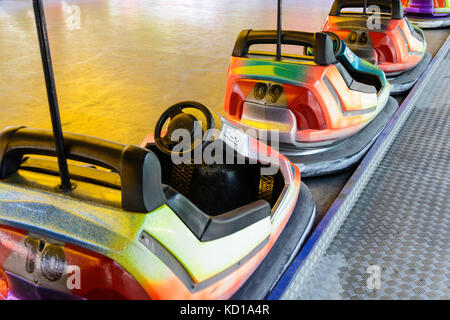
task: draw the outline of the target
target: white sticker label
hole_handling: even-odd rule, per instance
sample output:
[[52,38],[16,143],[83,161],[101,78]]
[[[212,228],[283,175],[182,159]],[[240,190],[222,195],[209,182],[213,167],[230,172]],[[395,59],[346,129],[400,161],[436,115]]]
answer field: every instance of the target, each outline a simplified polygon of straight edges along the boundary
[[348,47],[347,47],[345,51],[345,54],[350,61],[352,64],[354,60],[354,57],[352,53]]
[[223,126],[220,137],[225,143],[231,147],[244,156],[249,157],[249,137],[241,129],[235,128],[224,123]]

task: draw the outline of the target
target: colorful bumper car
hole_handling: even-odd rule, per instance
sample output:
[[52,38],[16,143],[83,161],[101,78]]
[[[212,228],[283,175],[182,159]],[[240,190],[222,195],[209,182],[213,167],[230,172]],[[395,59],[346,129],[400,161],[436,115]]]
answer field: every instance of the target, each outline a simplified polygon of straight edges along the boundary
[[450,26],[450,0],[403,0],[405,14],[412,23],[422,28],[437,28]]
[[[125,145],[76,134],[63,134],[68,157],[80,164],[68,164],[73,190],[69,192],[58,191],[58,167],[57,160],[40,156],[54,157],[56,153],[52,131],[15,127],[7,128],[0,134],[0,288],[6,288],[0,298],[18,299],[224,299],[232,297],[241,288],[235,298],[263,299],[296,252],[312,225],[315,211],[313,199],[306,186],[300,184],[300,171],[285,158],[274,151],[271,156],[278,164],[273,174],[264,175],[258,156],[262,144],[229,124],[222,124],[219,138],[211,143],[228,145],[235,149],[233,142],[239,140],[242,158],[247,159],[248,164],[173,164],[163,138],[153,142],[145,141],[146,148]],[[187,128],[195,119],[191,114],[182,112],[171,121],[170,127]],[[189,108],[193,103],[184,103],[183,107]]]
[[349,47],[356,55],[376,65],[384,71],[391,85],[391,94],[399,94],[411,89],[420,76],[425,70],[431,60],[431,55],[426,51],[427,45],[423,31],[418,27],[411,24],[403,14],[403,8],[400,0],[335,0],[328,17],[323,27],[323,31],[330,31],[337,34]]
[[[145,139],[142,146],[126,145],[77,134],[62,133],[42,4],[41,0],[34,0],[38,32],[54,131],[15,127],[6,128],[0,134],[0,299],[225,299],[230,298],[263,299],[299,249],[314,220],[315,204],[306,186],[301,183],[299,170],[284,157],[225,121],[216,120],[207,108],[197,102],[183,102],[168,109],[159,120],[154,135]],[[214,155],[214,162],[193,164],[191,155],[207,151]],[[174,136],[179,129],[190,136],[200,128],[200,138],[188,144]],[[226,165],[216,159],[222,153],[226,153]],[[182,156],[190,161],[177,163],[174,155]],[[184,148],[176,151],[180,143]]]
[[[274,140],[279,141],[279,150],[298,166],[303,176],[316,176],[338,172],[352,166],[362,157],[397,110],[398,104],[389,94],[390,88],[383,71],[355,55],[339,37],[330,32],[311,33],[294,31],[283,31],[278,35],[276,30],[244,30],[238,36],[229,68],[225,102],[225,110],[228,120],[260,139],[268,139],[274,148]],[[280,54],[280,59],[271,51],[250,51],[251,46],[261,44],[276,44],[279,38],[280,44],[294,46],[305,54]]]

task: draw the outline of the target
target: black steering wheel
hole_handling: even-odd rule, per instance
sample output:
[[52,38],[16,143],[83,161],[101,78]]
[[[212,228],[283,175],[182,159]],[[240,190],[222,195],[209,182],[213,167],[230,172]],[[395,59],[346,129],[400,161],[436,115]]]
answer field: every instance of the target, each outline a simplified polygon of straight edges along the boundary
[[[210,110],[202,104],[194,101],[184,101],[176,104],[167,109],[161,116],[156,124],[154,136],[155,142],[159,150],[168,155],[174,154],[173,147],[183,141],[173,136],[174,131],[178,129],[185,129],[190,135],[191,139],[190,148],[187,150],[184,149],[175,153],[181,156],[185,153],[191,153],[200,146],[203,148],[210,141],[211,131],[214,127],[214,119]],[[183,112],[183,110],[188,108],[196,109],[201,112],[206,119],[206,128],[199,127],[199,122],[193,114]],[[196,133],[197,127],[201,129],[202,138],[200,143],[196,143]],[[168,126],[166,135],[162,138],[161,136],[164,125],[169,118],[170,120]]]

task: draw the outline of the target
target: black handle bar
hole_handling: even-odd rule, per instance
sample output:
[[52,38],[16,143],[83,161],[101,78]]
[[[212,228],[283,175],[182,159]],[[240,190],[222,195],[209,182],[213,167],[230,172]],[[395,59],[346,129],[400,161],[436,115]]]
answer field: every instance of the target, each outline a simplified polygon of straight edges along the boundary
[[[148,150],[133,145],[129,146],[97,138],[77,134],[65,133],[64,142],[67,158],[73,160],[108,168],[119,174],[121,179],[122,201],[122,207],[126,210],[140,212],[148,212],[163,204],[163,200],[161,184],[161,168],[157,156]],[[0,179],[4,179],[13,174],[19,169],[25,155],[34,155],[57,156],[52,130],[32,129],[24,127],[8,127],[0,133]]]
[[361,0],[335,0],[330,11],[329,16],[338,16],[341,14],[341,10],[345,8],[364,8],[367,4],[367,7],[373,5],[379,6],[381,10],[391,13],[392,19],[403,19],[403,8],[402,4],[400,0],[365,0],[367,1]]
[[[283,44],[313,47],[315,62],[322,65],[328,65],[336,61],[333,46],[332,40],[328,34],[322,32],[314,33],[283,30],[281,40],[282,44]],[[232,55],[236,57],[246,57],[249,51],[250,46],[257,44],[277,44],[277,30],[252,30],[250,29],[241,31],[235,43]]]

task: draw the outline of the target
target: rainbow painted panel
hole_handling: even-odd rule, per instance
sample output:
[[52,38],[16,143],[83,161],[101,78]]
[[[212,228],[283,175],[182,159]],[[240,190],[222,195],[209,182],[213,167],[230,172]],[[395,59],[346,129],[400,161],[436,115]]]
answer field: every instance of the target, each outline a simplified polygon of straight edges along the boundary
[[[326,67],[319,66],[312,61],[307,60],[295,62],[291,61],[287,62],[283,61],[275,61],[272,59],[248,58],[241,58],[233,57],[230,67],[230,74],[246,75],[247,78],[256,79],[262,79],[276,81],[281,81],[295,85],[300,85],[321,77],[325,71]],[[314,65],[314,69],[310,67]]]
[[[384,72],[375,66],[361,59],[352,53],[343,42],[339,40],[340,48],[336,58],[348,69],[371,74],[379,78],[382,84],[378,93],[367,93],[351,90],[344,80],[340,72],[335,65],[323,66],[313,63],[313,49],[308,49],[309,56],[296,56],[289,55],[283,56],[283,61],[277,61],[268,54],[250,52],[248,57],[232,57],[228,73],[227,90],[225,100],[225,109],[231,121],[246,129],[256,129],[261,131],[272,130],[279,130],[280,141],[286,143],[307,142],[320,142],[329,140],[342,139],[351,135],[358,131],[373,119],[383,108],[389,97],[389,87]],[[275,100],[257,97],[256,88],[261,85],[267,87],[279,85],[282,89],[282,94]],[[301,114],[307,107],[312,111],[306,115]],[[267,112],[258,111],[262,108],[267,108]],[[307,116],[309,123],[304,122]],[[331,90],[335,91],[336,98]]]
[[[222,271],[242,259],[260,242],[270,235],[270,221],[264,220],[242,231],[225,238],[207,243],[200,243],[179,218],[166,205],[146,215],[126,212],[122,210],[77,201],[66,196],[40,192],[2,182],[0,186],[0,225],[8,225],[25,230],[34,231],[49,237],[68,242],[104,255],[119,263],[145,287],[151,287],[156,283],[162,283],[173,276],[171,270],[138,241],[140,233],[144,230],[161,242],[182,262],[195,282],[200,282]],[[36,180],[36,173],[24,173],[24,179]],[[91,191],[99,192],[97,187]],[[81,187],[86,190],[88,184]],[[41,174],[38,181],[43,181]],[[56,177],[52,182],[57,183]],[[47,177],[50,181],[54,177]]]

